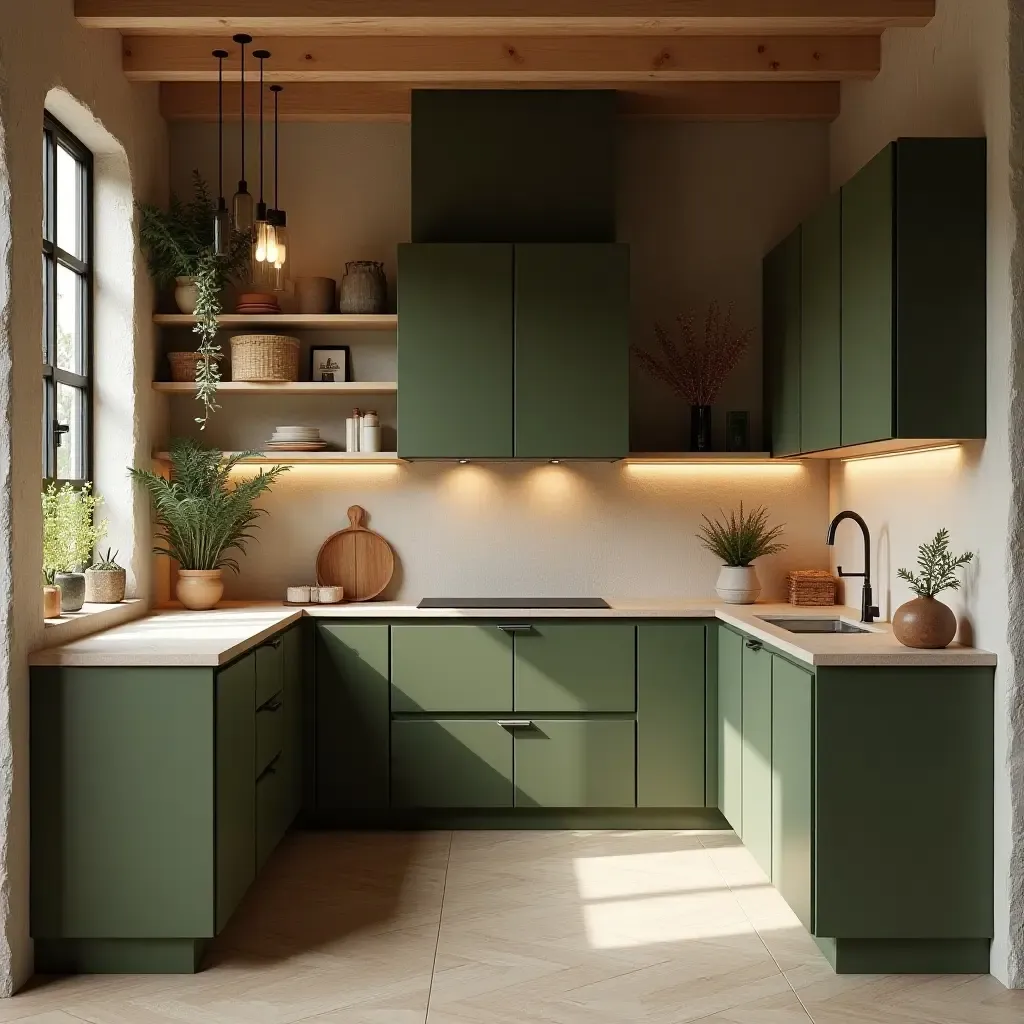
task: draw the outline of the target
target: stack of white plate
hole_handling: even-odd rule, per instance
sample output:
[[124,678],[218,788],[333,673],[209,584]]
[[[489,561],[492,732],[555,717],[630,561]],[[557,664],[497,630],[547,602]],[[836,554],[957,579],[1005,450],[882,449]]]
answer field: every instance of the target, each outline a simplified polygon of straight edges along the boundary
[[320,438],[319,428],[300,426],[278,426],[265,446],[266,450],[273,451],[318,451],[327,448],[327,443]]

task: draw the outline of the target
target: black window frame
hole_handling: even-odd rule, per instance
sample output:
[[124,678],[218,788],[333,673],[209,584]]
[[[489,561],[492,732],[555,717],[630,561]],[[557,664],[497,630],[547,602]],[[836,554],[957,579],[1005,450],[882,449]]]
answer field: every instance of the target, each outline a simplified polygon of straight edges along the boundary
[[[43,390],[43,481],[71,482],[76,487],[93,478],[93,308],[94,286],[93,260],[93,154],[82,142],[49,113],[45,113],[43,127],[43,160],[44,216],[42,246],[44,286],[43,304],[45,348],[42,367]],[[57,266],[63,266],[78,275],[82,282],[78,325],[82,342],[82,374],[57,366]],[[79,229],[82,246],[81,259],[57,245],[57,145],[66,149],[82,166]],[[81,442],[81,477],[57,477],[57,451],[65,425],[57,421],[57,383],[70,386],[82,392],[80,421],[77,425]]]

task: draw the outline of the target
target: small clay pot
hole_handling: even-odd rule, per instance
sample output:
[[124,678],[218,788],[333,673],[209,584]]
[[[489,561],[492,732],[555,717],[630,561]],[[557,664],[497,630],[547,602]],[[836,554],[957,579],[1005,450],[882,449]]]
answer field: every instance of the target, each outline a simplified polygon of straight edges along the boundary
[[45,619],[55,619],[60,618],[62,613],[61,606],[61,587],[54,585],[43,585],[43,615]]
[[62,612],[67,613],[80,611],[85,601],[86,580],[84,573],[56,573],[54,582],[61,588],[61,604]]
[[224,587],[221,570],[179,570],[176,586],[176,595],[183,606],[191,610],[208,610],[214,608],[223,595]]
[[919,597],[900,606],[894,614],[892,622],[894,634],[899,642],[905,646],[921,649],[939,649],[947,647],[955,638],[957,630],[957,617],[948,606],[932,597]]
[[126,587],[126,571],[122,568],[112,570],[89,568],[85,570],[85,603],[114,604],[124,601]]

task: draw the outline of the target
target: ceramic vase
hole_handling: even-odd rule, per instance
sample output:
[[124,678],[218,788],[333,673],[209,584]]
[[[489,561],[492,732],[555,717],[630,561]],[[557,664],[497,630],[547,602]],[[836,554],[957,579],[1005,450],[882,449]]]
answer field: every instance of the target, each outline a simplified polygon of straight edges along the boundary
[[722,601],[729,604],[753,604],[761,593],[761,586],[754,566],[727,566],[723,565],[716,584],[716,592]]
[[208,610],[214,608],[223,595],[224,587],[221,570],[179,570],[176,586],[176,596],[183,606],[191,610]]
[[61,587],[54,585],[43,585],[43,615],[45,619],[55,619],[61,617]]
[[346,271],[340,285],[340,312],[351,314],[375,314],[385,312],[387,297],[387,285],[382,263],[375,261],[353,261],[346,263]]
[[955,638],[957,630],[956,614],[946,605],[933,597],[918,597],[900,606],[894,614],[892,622],[894,634],[899,642],[905,646],[921,649],[939,649],[947,647]]
[[298,277],[295,282],[295,296],[298,312],[302,314],[324,314],[333,312],[335,307],[336,283],[334,279],[323,277]]
[[197,285],[194,277],[175,277],[174,299],[179,311],[184,314],[193,314],[197,303]]
[[87,603],[110,604],[116,604],[124,600],[126,587],[126,571],[122,569],[96,569],[90,568],[85,570],[85,599]]
[[83,573],[56,573],[55,582],[60,588],[61,594],[61,606],[62,612],[77,612],[81,609],[85,601],[85,577]]

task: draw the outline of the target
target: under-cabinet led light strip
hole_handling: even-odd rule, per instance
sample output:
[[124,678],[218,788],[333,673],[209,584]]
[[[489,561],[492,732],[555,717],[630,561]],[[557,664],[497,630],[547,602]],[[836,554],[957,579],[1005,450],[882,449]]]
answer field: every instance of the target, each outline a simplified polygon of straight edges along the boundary
[[962,446],[958,443],[950,443],[911,449],[900,451],[882,452],[843,458],[843,463],[893,458],[926,453],[958,449]]

